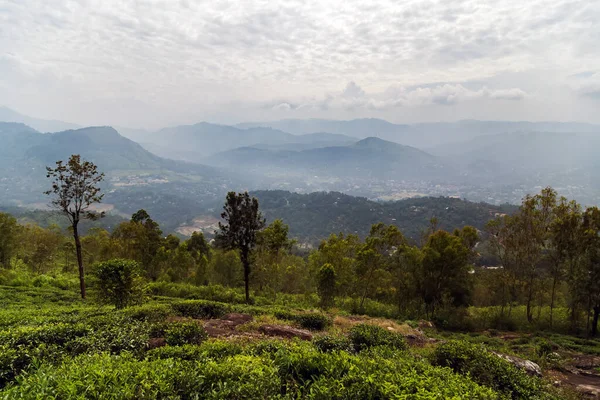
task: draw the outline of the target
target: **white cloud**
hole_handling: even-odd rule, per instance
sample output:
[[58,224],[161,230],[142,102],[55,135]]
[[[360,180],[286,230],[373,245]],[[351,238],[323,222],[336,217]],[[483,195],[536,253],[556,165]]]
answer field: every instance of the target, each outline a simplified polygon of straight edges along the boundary
[[[161,0],[0,0],[0,55],[11,59],[0,59],[0,102],[34,114],[74,120],[82,118],[111,122],[112,115],[100,108],[83,112],[82,104],[94,99],[109,103],[111,99],[150,104],[156,119],[201,118],[217,106],[237,102],[259,105],[286,98],[293,109],[311,110],[314,102],[298,103],[295,99],[320,98],[337,90],[348,82],[359,82],[362,88],[349,84],[342,95],[322,102],[316,110],[381,108],[426,104],[455,106],[476,98],[518,100],[531,92],[508,80],[485,91],[485,81],[501,75],[550,69],[556,72],[556,87],[563,85],[571,73],[600,66],[600,2],[592,0],[512,0],[402,1],[322,0],[248,1],[214,0],[183,1]],[[398,82],[407,89],[395,98],[373,95]],[[143,117],[122,117],[115,123],[134,125],[144,124]],[[484,82],[475,90],[463,82]],[[430,82],[458,82],[462,84],[431,85]]]

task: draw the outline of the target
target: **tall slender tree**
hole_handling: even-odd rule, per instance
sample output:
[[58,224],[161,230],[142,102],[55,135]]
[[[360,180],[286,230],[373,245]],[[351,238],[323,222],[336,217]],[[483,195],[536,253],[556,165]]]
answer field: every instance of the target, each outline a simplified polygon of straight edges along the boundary
[[96,165],[91,162],[81,159],[80,155],[72,155],[66,164],[62,161],[57,161],[55,168],[47,167],[47,178],[52,179],[52,188],[44,193],[51,196],[51,205],[67,216],[71,224],[76,250],[79,274],[81,297],[85,299],[86,293],[82,249],[78,228],[79,222],[83,219],[95,220],[104,216],[104,212],[99,213],[92,210],[91,206],[96,203],[100,203],[103,197],[98,186],[104,177],[104,173],[99,173]]
[[248,192],[240,193],[228,192],[221,216],[225,221],[225,223],[219,222],[219,231],[215,232],[215,238],[218,246],[228,249],[235,249],[239,251],[241,260],[244,268],[244,278],[246,302],[250,303],[249,285],[251,262],[251,254],[257,242],[257,234],[265,225],[265,220],[259,210],[259,204],[257,199],[249,196]]

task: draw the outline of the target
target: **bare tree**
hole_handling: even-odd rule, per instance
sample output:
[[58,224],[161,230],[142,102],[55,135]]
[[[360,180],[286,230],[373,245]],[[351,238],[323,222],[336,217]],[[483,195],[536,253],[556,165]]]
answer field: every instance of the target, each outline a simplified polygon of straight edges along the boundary
[[97,171],[97,166],[91,162],[82,160],[80,155],[72,155],[66,164],[62,161],[57,161],[55,168],[47,167],[47,177],[52,179],[52,189],[45,192],[46,195],[52,196],[51,205],[67,216],[72,227],[76,250],[79,273],[81,297],[85,299],[86,295],[82,250],[78,229],[79,222],[83,219],[95,220],[104,216],[104,212],[98,213],[89,209],[93,204],[101,202],[104,195],[100,193],[98,185],[104,178],[104,174]]

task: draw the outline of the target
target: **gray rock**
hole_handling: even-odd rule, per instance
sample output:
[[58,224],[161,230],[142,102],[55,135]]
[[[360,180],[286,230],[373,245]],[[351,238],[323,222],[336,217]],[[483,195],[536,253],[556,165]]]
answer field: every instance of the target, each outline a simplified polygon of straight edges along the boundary
[[531,376],[542,377],[542,370],[538,364],[529,360],[524,359],[514,356],[504,354],[495,352],[492,352],[497,356],[507,361],[526,372]]

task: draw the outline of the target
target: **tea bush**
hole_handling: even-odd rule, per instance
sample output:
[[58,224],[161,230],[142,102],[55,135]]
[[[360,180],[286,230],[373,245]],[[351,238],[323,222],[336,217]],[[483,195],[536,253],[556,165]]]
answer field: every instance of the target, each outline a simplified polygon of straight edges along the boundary
[[540,390],[540,385],[538,380],[529,376],[523,371],[517,368],[505,360],[488,351],[484,346],[468,343],[464,341],[449,341],[438,346],[432,355],[432,363],[437,366],[448,367],[458,373],[469,377],[479,384],[487,386],[514,398],[524,399],[534,397]]
[[388,346],[395,349],[402,350],[407,349],[407,344],[403,336],[399,333],[389,331],[379,326],[367,324],[357,324],[350,331],[349,338],[353,345],[354,349],[358,352],[375,346]]
[[319,331],[325,329],[333,323],[330,318],[324,314],[320,313],[313,312],[297,313],[293,313],[289,311],[281,309],[278,309],[273,312],[274,316],[279,319],[297,322],[302,328],[306,329]]
[[342,351],[350,351],[352,347],[351,341],[345,336],[323,335],[324,336],[319,336],[313,339],[313,345],[319,350],[323,352]]
[[199,300],[187,300],[180,302],[174,303],[172,307],[176,314],[180,316],[199,319],[219,318],[232,310],[227,304],[209,301]]
[[165,339],[167,344],[171,346],[180,346],[186,344],[199,344],[208,338],[208,335],[202,326],[195,322],[175,322],[168,325],[165,330]]

